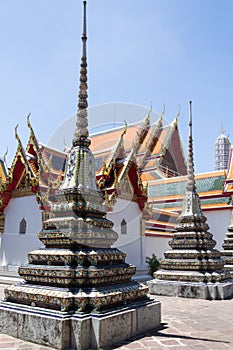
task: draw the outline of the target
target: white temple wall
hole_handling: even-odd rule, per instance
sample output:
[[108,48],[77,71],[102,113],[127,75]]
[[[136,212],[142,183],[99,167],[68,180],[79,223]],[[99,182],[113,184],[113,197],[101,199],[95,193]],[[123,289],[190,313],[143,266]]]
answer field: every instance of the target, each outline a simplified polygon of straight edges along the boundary
[[210,228],[209,230],[213,235],[214,241],[215,239],[217,243],[215,247],[215,248],[219,250],[223,250],[222,245],[224,241],[224,238],[226,238],[226,233],[230,224],[232,211],[228,209],[225,210],[206,211],[203,211],[203,214],[207,217],[207,222]]
[[[107,218],[112,221],[113,221],[114,225],[113,229],[119,234],[118,239],[113,246],[118,248],[127,254],[126,262],[136,265],[138,269],[143,266],[144,268],[146,267],[145,258],[145,237],[141,235],[142,225],[142,213],[137,203],[129,201],[124,199],[119,198],[113,208],[113,211],[107,213]],[[121,223],[124,218],[127,224],[127,234],[122,233]]]
[[[223,242],[225,237],[226,237],[226,233],[230,224],[231,216],[231,210],[227,209],[225,210],[205,211],[203,212],[207,219],[207,222],[210,228],[209,230],[213,235],[214,241],[215,239],[217,243],[215,248],[221,251]],[[172,238],[161,237],[151,236],[146,236],[145,245],[145,252],[146,256],[151,257],[154,253],[158,259],[164,258],[164,252],[171,249],[168,243]]]
[[[12,198],[5,210],[5,227],[4,234],[0,236],[0,269],[4,269],[7,266],[24,264],[27,260],[27,255],[29,251],[44,246],[37,237],[42,225],[41,212],[34,196],[26,196],[28,197]],[[137,203],[119,198],[114,206],[113,211],[107,213],[107,218],[113,221],[114,225],[113,229],[117,232],[119,236],[117,241],[114,246],[125,252],[127,256],[126,262],[136,265],[138,270],[142,270],[147,268],[145,261],[147,256],[151,257],[154,253],[158,259],[164,258],[164,252],[170,249],[168,241],[172,238],[144,236],[144,231],[142,228],[142,214]],[[210,227],[210,231],[214,236],[214,238],[217,242],[216,248],[222,251],[222,246],[231,218],[231,210],[227,210],[208,211],[204,211],[204,214],[207,218],[207,222]],[[19,234],[20,221],[24,218],[26,220],[27,226],[25,234]],[[126,233],[122,233],[122,228],[121,223],[124,218],[126,222]],[[140,234],[143,230],[143,235]]]
[[[27,255],[29,251],[43,246],[37,236],[38,233],[41,229],[42,225],[41,212],[34,196],[28,196],[24,197],[16,198],[11,199],[7,207],[4,212],[5,216],[5,225],[4,234],[0,238],[0,267],[3,268],[10,265],[19,265],[25,263],[27,260]],[[26,234],[20,234],[19,231],[20,223],[23,218],[26,222]]]
[[163,259],[164,257],[164,252],[170,249],[168,242],[173,238],[171,237],[162,237],[150,236],[146,236],[145,245],[145,251],[146,257],[152,257],[152,253],[153,254],[159,259]]

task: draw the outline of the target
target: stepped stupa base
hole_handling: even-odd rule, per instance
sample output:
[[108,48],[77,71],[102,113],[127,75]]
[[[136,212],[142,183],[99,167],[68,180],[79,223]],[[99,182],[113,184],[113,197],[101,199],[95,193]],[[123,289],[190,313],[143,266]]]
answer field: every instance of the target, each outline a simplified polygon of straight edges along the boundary
[[195,299],[218,300],[231,299],[233,296],[233,279],[229,281],[219,282],[214,283],[212,282],[194,282],[174,281],[154,279],[147,283],[149,288],[149,293],[152,295],[158,295],[178,297],[191,298]]
[[0,332],[28,341],[60,349],[76,349],[83,350],[93,348],[97,349],[107,347],[152,329],[159,328],[161,321],[161,302],[154,300],[134,302],[129,306],[123,307],[98,313],[73,313],[57,311],[1,301],[0,306]]
[[230,265],[226,265],[228,264],[224,265],[224,269],[228,270],[231,276],[231,277],[233,281],[233,265],[232,264]]

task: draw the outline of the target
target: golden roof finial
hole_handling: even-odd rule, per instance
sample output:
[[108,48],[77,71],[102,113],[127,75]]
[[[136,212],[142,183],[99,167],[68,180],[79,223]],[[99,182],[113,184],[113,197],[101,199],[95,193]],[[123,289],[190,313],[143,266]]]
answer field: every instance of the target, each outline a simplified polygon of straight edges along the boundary
[[6,157],[8,153],[8,145],[5,153],[3,157],[5,164],[6,162]]
[[30,119],[31,113],[29,113],[27,117],[27,124],[30,130],[32,130],[32,125],[31,127]]
[[165,105],[163,102],[163,110],[160,116],[160,120],[161,122],[165,113]]
[[179,109],[175,119],[176,126],[177,125],[179,116],[180,116],[181,112],[180,113],[181,107],[182,106],[178,105]]
[[21,143],[21,141],[18,134],[18,130],[19,124],[17,124],[15,128],[15,137],[18,142]]
[[146,120],[148,124],[150,124],[150,120],[152,109],[152,101],[150,101],[150,108],[147,115]]
[[126,120],[124,120],[125,126],[124,130],[123,135],[126,134],[128,125],[127,124]]
[[126,134],[128,125],[127,124],[127,123],[124,119],[125,126],[123,131],[121,135],[121,139],[123,139],[123,136]]

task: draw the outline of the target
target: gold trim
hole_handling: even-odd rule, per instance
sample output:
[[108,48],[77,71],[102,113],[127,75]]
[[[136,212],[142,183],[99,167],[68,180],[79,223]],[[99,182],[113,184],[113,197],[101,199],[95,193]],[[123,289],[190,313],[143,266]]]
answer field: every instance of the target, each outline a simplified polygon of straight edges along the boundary
[[0,214],[0,234],[4,234],[5,220],[5,215],[4,214]]
[[19,188],[12,191],[12,198],[18,198],[20,197],[31,196],[35,194],[31,191],[31,188],[27,188],[29,187],[25,188]]

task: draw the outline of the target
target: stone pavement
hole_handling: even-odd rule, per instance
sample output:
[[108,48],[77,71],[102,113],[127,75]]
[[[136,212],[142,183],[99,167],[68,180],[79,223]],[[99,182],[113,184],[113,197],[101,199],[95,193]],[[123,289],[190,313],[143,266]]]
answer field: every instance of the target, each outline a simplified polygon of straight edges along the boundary
[[[153,350],[167,349],[176,350],[189,349],[202,350],[216,350],[233,349],[233,299],[229,300],[214,301],[187,299],[160,296],[158,299],[162,301],[162,326],[160,330],[153,330],[135,338],[112,347],[112,349],[117,349],[124,350],[131,349],[138,350],[142,349]],[[53,350],[51,348],[26,342],[0,333],[0,349],[45,350]],[[3,294],[3,285],[0,285],[0,298]]]

